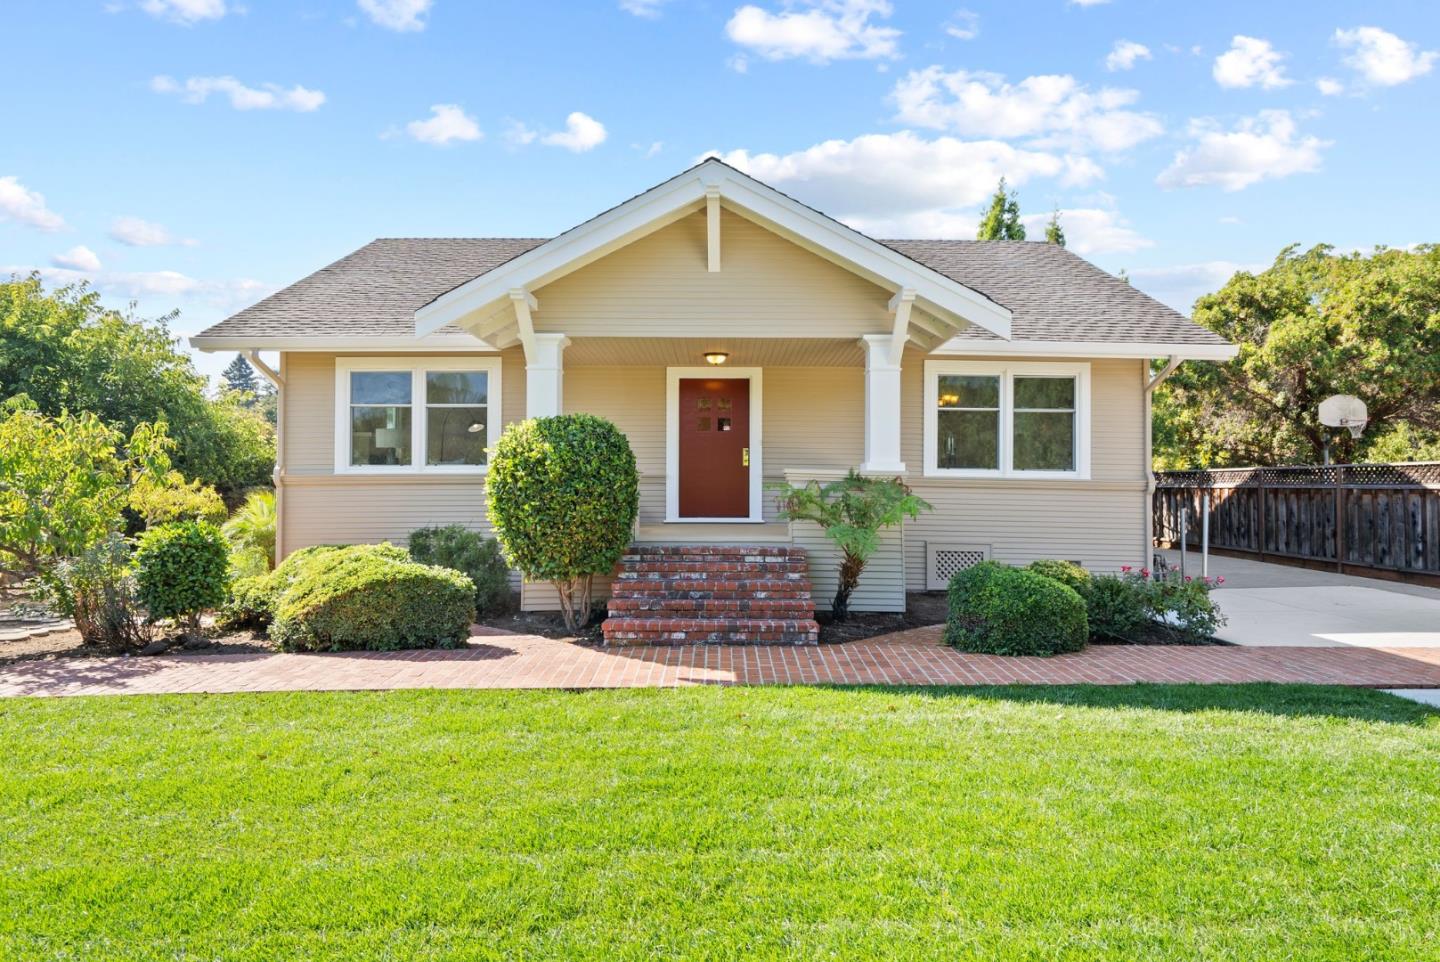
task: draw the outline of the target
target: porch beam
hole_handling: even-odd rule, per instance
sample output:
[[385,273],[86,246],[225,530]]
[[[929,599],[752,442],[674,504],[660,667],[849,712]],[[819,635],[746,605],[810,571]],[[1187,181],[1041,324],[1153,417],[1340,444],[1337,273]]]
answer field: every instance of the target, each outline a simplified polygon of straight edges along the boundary
[[527,359],[531,356],[534,345],[535,334],[531,312],[539,309],[538,300],[529,292],[521,288],[511,289],[509,294],[513,307],[520,341],[525,348]]
[[563,351],[571,342],[563,333],[536,333],[532,331],[525,349],[526,361],[526,417],[550,417],[563,413]]
[[901,372],[899,357],[894,353],[894,334],[872,334],[861,337],[861,344],[866,353],[865,392],[864,459],[861,470],[868,473],[903,474],[907,469],[901,458]]
[[708,273],[720,273],[720,233],[721,223],[720,190],[718,185],[707,185],[706,191]]
[[895,295],[888,304],[889,311],[893,317],[893,326],[889,350],[889,362],[898,368],[906,344],[909,338],[909,324],[916,293],[915,289],[905,288]]

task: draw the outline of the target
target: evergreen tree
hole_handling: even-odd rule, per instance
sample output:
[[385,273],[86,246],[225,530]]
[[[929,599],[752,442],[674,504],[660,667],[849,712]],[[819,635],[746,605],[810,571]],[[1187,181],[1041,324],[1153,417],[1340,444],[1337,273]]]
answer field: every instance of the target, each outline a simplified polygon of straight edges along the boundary
[[977,234],[977,240],[1024,240],[1026,236],[1025,228],[1021,222],[1017,194],[1013,191],[1007,191],[1006,180],[1002,177],[992,198],[988,209],[980,224]]
[[222,374],[230,390],[256,394],[258,386],[255,374],[251,366],[242,354],[237,354],[235,358],[224,370]]
[[1046,226],[1045,233],[1045,239],[1047,243],[1055,244],[1061,247],[1066,247],[1065,234],[1060,223],[1058,206],[1052,212],[1052,216]]

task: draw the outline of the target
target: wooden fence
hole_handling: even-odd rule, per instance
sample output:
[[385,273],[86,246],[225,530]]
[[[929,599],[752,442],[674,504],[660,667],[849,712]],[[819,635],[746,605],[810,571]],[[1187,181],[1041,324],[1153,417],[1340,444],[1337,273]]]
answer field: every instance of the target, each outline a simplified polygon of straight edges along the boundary
[[1210,547],[1218,552],[1440,586],[1440,462],[1226,469],[1158,473],[1153,505],[1154,531],[1159,546],[1178,546],[1181,506],[1188,506],[1186,540],[1190,548],[1200,547],[1203,508],[1210,508]]

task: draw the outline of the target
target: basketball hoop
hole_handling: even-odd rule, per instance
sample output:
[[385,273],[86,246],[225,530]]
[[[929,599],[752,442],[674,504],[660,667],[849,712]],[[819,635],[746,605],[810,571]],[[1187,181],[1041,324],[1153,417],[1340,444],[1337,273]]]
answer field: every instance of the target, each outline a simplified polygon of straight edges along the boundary
[[[1353,439],[1360,439],[1368,421],[1368,411],[1363,401],[1356,397],[1348,395],[1334,395],[1321,402],[1318,409],[1319,420],[1324,426],[1347,429]],[[1328,451],[1329,445],[1327,440],[1326,445],[1326,463],[1329,463]]]

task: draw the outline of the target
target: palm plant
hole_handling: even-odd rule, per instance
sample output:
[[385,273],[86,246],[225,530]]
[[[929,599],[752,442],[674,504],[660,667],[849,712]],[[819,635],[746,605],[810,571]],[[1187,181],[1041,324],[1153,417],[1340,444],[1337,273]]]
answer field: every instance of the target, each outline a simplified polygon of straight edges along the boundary
[[868,561],[878,547],[880,531],[907,518],[913,519],[932,506],[913,493],[899,478],[881,478],[862,476],[851,470],[845,478],[822,485],[816,480],[801,486],[781,485],[778,493],[781,515],[789,520],[811,521],[820,526],[824,534],[841,549],[843,556],[837,589],[832,605],[832,618],[839,622],[847,619],[849,600]]
[[222,532],[235,549],[264,552],[269,568],[273,569],[276,561],[275,554],[277,519],[276,498],[272,490],[259,489],[250,492],[245,501],[222,526]]

